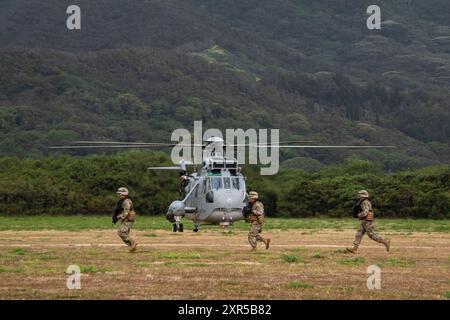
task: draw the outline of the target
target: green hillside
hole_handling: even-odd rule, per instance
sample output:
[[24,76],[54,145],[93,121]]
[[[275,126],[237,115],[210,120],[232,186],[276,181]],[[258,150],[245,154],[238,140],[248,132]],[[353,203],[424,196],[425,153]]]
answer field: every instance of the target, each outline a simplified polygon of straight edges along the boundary
[[134,141],[169,141],[171,130],[182,127],[191,129],[194,120],[203,120],[205,127],[230,128],[280,128],[282,140],[307,139],[319,144],[394,144],[398,149],[365,151],[291,150],[282,153],[282,159],[288,167],[303,167],[313,163],[317,166],[336,163],[356,153],[362,158],[381,163],[385,170],[397,170],[449,163],[450,157],[450,33],[449,2],[444,0],[424,1],[379,1],[383,22],[381,30],[367,30],[366,25],[366,9],[371,1],[349,0],[324,0],[320,1],[292,0],[209,1],[191,0],[123,1],[77,1],[82,10],[82,31],[68,31],[65,26],[66,8],[72,2],[59,0],[37,1],[14,0],[0,2],[0,156],[41,157],[48,154],[47,146],[68,143],[76,139],[92,139]]

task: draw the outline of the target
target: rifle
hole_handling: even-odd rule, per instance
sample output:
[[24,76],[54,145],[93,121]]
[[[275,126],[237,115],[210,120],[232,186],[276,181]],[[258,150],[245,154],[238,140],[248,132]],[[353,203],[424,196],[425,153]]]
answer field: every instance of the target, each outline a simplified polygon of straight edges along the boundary
[[115,212],[112,217],[112,223],[115,224],[116,224],[119,219],[118,220],[118,215],[120,215],[116,212]]
[[112,217],[112,223],[115,224],[116,224],[119,219],[118,220],[118,215],[122,214],[123,208],[122,206],[124,199],[122,199],[118,201],[116,208]]
[[354,218],[358,218],[358,214],[360,213],[362,209],[361,210],[361,205],[362,201],[360,199],[353,207],[351,211]]
[[250,214],[252,213],[253,203],[247,203],[247,205],[243,208],[242,213],[245,219],[247,219]]
[[244,206],[244,207],[242,211],[242,213],[244,217],[245,219],[246,217],[246,220],[249,215],[251,211],[251,208],[250,210],[249,205],[248,205]]

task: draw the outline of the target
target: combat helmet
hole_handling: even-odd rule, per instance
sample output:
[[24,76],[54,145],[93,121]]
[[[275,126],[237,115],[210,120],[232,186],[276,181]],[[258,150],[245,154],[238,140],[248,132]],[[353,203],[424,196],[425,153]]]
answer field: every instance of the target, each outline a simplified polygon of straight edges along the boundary
[[369,194],[367,190],[361,190],[359,191],[358,192],[358,196],[361,198],[369,198]]
[[123,187],[122,187],[118,188],[118,189],[116,193],[120,195],[128,196],[129,192],[127,188]]
[[257,199],[258,199],[259,196],[257,192],[255,191],[250,191],[249,193],[249,197],[251,197]]

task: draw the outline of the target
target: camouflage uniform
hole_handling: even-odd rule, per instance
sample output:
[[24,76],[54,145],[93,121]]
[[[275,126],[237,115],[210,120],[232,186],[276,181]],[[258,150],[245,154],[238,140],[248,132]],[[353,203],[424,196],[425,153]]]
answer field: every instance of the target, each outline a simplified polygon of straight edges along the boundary
[[253,250],[255,250],[257,246],[257,240],[266,244],[266,250],[268,247],[270,239],[264,239],[260,234],[262,226],[264,223],[264,207],[262,203],[258,201],[255,201],[252,206],[251,210],[246,221],[250,223],[250,228],[248,236],[248,240]]
[[354,253],[356,253],[359,246],[361,242],[363,235],[367,233],[369,238],[377,242],[385,245],[388,252],[390,248],[390,240],[385,240],[380,236],[376,232],[373,225],[374,214],[372,209],[372,205],[368,197],[367,191],[363,190],[359,192],[364,196],[360,201],[361,210],[358,214],[358,218],[360,219],[361,223],[359,228],[356,234],[355,239],[353,245],[355,246],[352,248],[347,248],[347,251]]
[[356,234],[354,244],[354,245],[358,247],[364,234],[367,233],[370,239],[383,244],[383,239],[376,233],[372,224],[373,220],[373,214],[372,207],[371,203],[369,199],[364,199],[361,204],[362,211],[358,215],[358,217],[361,221],[360,227]]
[[134,222],[134,218],[133,220],[128,219],[129,212],[132,210],[133,206],[132,202],[130,198],[126,198],[122,203],[122,208],[123,210],[119,217],[121,219],[121,223],[118,232],[119,237],[123,240],[124,243],[130,246],[132,245],[133,241],[131,237],[129,236],[131,229],[132,226]]

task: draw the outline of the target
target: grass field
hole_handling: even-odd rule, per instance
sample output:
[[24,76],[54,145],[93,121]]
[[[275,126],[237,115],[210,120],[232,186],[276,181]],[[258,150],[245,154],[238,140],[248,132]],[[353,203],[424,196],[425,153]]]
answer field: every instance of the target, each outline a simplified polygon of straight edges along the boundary
[[[138,253],[129,253],[111,226],[110,217],[13,217],[1,216],[0,221],[0,299],[450,299],[450,221],[397,219],[378,219],[375,223],[380,234],[392,239],[391,252],[387,253],[383,246],[364,237],[358,255],[346,254],[344,248],[352,243],[357,223],[354,219],[268,219],[262,234],[272,239],[271,246],[267,251],[260,247],[257,252],[250,252],[247,240],[247,225],[241,221],[228,231],[213,227],[202,228],[198,234],[189,230],[190,223],[185,221],[185,233],[172,233],[168,222],[162,217],[140,217],[132,234],[139,242]],[[66,270],[69,265],[78,265],[81,270],[81,290],[69,290],[66,286],[67,277]],[[381,268],[381,290],[367,289],[367,267],[374,264]]]
[[[111,217],[105,216],[44,216],[38,216],[20,217],[0,216],[0,231],[5,230],[62,230],[71,231],[94,230],[105,230],[113,228],[111,221]],[[327,229],[340,230],[357,228],[359,220],[350,218],[339,219],[325,218],[305,218],[297,219],[275,218],[266,218],[265,229],[286,230],[292,229],[309,230],[318,230]],[[450,220],[412,219],[377,219],[376,224],[378,230],[433,232],[450,232]],[[171,226],[164,216],[140,216],[134,226],[135,230],[170,230]],[[243,221],[239,221],[233,226],[232,230],[247,230],[249,226]],[[185,227],[187,228],[192,226],[191,221],[184,221]],[[215,226],[207,226],[204,230],[218,228]]]

